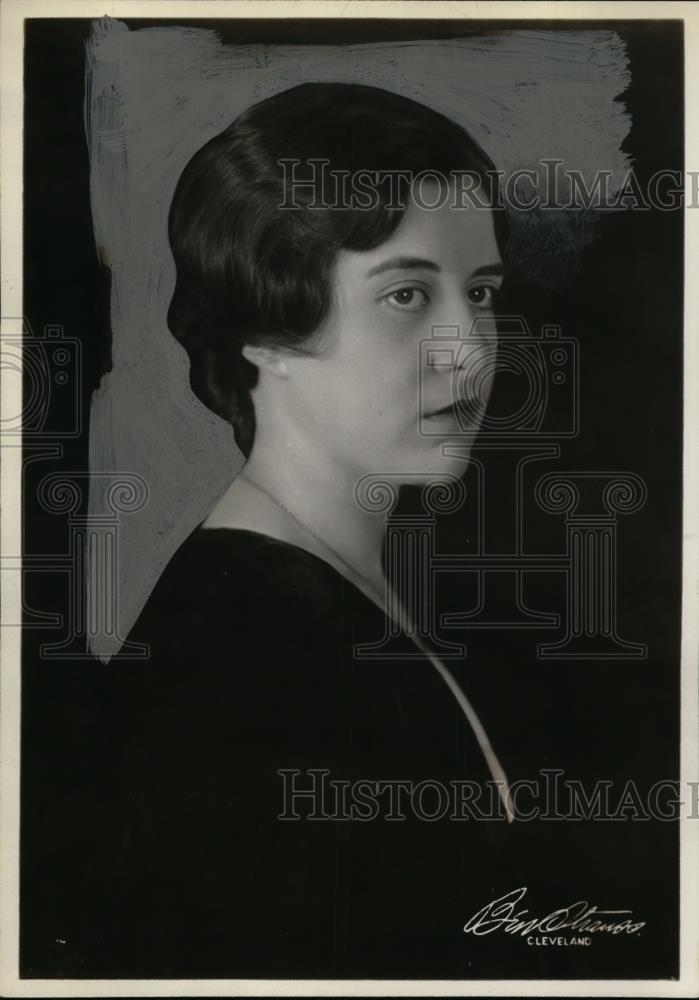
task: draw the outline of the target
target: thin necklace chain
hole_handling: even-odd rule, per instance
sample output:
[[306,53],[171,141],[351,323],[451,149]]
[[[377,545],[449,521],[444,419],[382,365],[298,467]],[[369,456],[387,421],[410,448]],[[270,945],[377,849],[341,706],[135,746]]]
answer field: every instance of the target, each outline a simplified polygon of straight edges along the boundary
[[268,489],[257,482],[244,472],[240,476],[266,496],[287,515],[307,534],[316,541],[319,546],[328,552],[349,571],[351,575],[359,578],[369,587],[376,596],[381,598],[382,607],[385,599],[367,577],[356,569],[329,544],[318,535],[303,521],[296,515],[276,496]]
[[[472,729],[494,780],[505,809],[505,814],[508,822],[512,822],[516,817],[509,797],[509,784],[506,774],[495,753],[486,731],[470,701],[452,673],[415,633],[410,637],[435,668],[451,691]],[[367,578],[352,566],[328,543],[319,536],[270,491],[254,480],[243,471],[239,475],[269,499],[290,518],[322,548],[331,554],[352,576],[357,577],[381,600],[381,606],[387,615],[392,616],[387,609],[387,603],[378,590]],[[396,622],[404,631],[408,616],[403,607],[402,602],[398,602],[401,613],[405,616],[405,623]]]

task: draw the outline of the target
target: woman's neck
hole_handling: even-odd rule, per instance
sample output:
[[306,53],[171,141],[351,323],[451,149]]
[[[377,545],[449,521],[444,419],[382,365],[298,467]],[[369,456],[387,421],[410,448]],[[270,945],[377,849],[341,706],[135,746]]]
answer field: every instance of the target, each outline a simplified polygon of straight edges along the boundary
[[307,549],[332,564],[345,575],[355,574],[374,591],[379,591],[383,602],[385,582],[382,566],[385,515],[365,511],[356,502],[354,477],[297,445],[276,449],[261,447],[257,441],[249,460],[204,523],[204,527],[230,527],[258,531]]

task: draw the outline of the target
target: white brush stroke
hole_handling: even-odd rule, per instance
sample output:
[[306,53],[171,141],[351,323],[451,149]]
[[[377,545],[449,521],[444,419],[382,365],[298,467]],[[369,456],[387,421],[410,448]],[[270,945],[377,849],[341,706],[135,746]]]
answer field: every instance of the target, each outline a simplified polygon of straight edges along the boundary
[[[174,268],[167,241],[167,214],[176,183],[189,158],[249,105],[280,91],[307,81],[359,82],[397,92],[438,110],[466,128],[486,150],[498,169],[534,168],[542,157],[557,158],[589,180],[599,168],[612,172],[611,191],[619,188],[630,165],[620,148],[631,124],[623,104],[616,99],[630,83],[623,41],[612,31],[519,31],[454,40],[343,46],[225,46],[213,30],[175,27],[132,30],[115,19],[96,20],[87,53],[85,117],[89,148],[92,213],[97,247],[112,271],[111,322],[113,334],[113,367],[92,398],[90,429],[90,470],[98,473],[135,472],[149,484],[150,500],[138,513],[121,516],[118,550],[117,634],[99,628],[89,639],[92,651],[106,662],[117,652],[167,561],[191,530],[205,517],[243,464],[230,428],[196,400],[189,386],[187,357],[166,328],[166,314],[174,284]],[[95,485],[90,494],[89,518],[104,512],[104,492]]]

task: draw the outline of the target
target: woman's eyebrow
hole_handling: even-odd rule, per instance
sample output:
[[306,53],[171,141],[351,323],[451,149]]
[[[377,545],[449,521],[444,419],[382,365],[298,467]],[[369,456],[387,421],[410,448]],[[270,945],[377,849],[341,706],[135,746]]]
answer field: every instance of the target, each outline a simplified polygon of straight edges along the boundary
[[388,270],[403,269],[427,269],[436,272],[440,272],[440,267],[434,262],[426,259],[414,257],[396,257],[387,260],[370,269],[367,274],[368,278]]
[[[412,257],[396,257],[387,260],[373,267],[367,273],[367,277],[371,277],[389,270],[416,269],[425,269],[435,272],[440,272],[440,266],[433,261],[424,258]],[[482,266],[473,271],[471,277],[477,277],[487,275],[504,275],[504,269],[501,262],[493,262],[493,263]]]
[[497,262],[482,266],[473,271],[471,276],[476,277],[488,275],[504,275],[504,268],[501,262]]

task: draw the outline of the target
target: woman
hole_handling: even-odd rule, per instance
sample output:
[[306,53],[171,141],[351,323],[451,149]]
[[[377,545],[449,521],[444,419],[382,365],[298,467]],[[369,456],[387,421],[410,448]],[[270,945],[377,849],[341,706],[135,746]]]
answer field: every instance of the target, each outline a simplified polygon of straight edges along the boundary
[[[401,632],[373,659],[355,656],[356,647],[381,639],[396,601],[383,572],[384,517],[357,501],[356,486],[369,475],[400,483],[452,480],[463,473],[488,393],[493,336],[469,336],[476,320],[491,318],[502,278],[500,221],[464,197],[463,175],[487,188],[489,160],[464,131],[433,111],[380,89],[342,84],[306,84],[257,104],[194,156],[179,182],[170,215],[170,239],[178,273],[168,324],[191,358],[191,384],[201,400],[231,423],[248,464],[170,562],[129,638],[150,643],[151,660],[114,674],[124,712],[115,769],[121,789],[118,814],[109,821],[107,880],[98,883],[102,962],[135,976],[456,978],[498,974],[497,940],[465,936],[462,926],[480,907],[516,885],[498,845],[507,832],[506,816],[477,820],[467,803],[475,784],[505,776],[467,697],[429,647]],[[420,364],[420,346],[436,326],[452,328],[451,354]],[[459,780],[461,800],[438,817],[431,795]],[[460,442],[458,458],[446,456],[443,444]],[[411,789],[425,781],[418,809]],[[354,207],[343,204],[349,178]],[[513,967],[531,957],[521,946]]]

